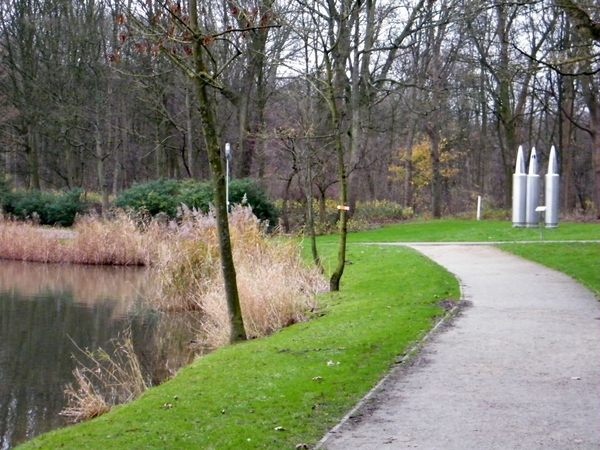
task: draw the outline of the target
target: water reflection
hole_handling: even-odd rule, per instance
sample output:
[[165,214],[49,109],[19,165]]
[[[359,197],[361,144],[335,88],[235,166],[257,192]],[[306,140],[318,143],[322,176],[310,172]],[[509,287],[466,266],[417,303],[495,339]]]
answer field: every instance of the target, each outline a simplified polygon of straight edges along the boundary
[[[169,365],[176,367],[191,355],[185,354],[185,344],[190,338],[182,324],[159,320],[159,314],[146,312],[141,306],[144,295],[148,290],[151,278],[148,271],[132,268],[55,265],[0,261],[0,449],[7,449],[28,438],[48,430],[65,425],[65,419],[57,414],[66,405],[63,393],[65,384],[72,381],[73,360],[70,355],[78,352],[76,346],[89,349],[104,348],[126,328],[131,327],[136,352],[144,358],[143,363],[149,378],[164,377]],[[165,348],[164,334],[169,334],[180,352]],[[161,361],[157,360],[156,355],[163,355]]]

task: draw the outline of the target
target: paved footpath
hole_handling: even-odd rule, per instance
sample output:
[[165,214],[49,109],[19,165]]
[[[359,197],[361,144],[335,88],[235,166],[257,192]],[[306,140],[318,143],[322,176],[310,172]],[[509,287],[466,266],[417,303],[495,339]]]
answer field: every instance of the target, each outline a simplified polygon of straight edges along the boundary
[[341,424],[329,433],[317,447],[331,450],[379,449],[460,450],[600,450],[600,304],[593,294],[567,276],[489,246],[435,245],[419,245],[413,247],[445,267],[461,281],[464,299],[470,303],[446,329],[436,333],[407,367],[396,370]]

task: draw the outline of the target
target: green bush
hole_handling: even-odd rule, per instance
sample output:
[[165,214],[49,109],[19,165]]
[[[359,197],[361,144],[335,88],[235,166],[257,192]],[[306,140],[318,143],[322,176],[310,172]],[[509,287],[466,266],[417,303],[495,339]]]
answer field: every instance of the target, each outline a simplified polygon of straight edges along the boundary
[[200,183],[191,179],[180,182],[180,193],[178,199],[179,204],[184,204],[191,208],[196,208],[205,213],[208,212],[209,208],[213,201],[213,192],[211,184],[207,182]]
[[252,179],[235,179],[230,182],[229,189],[229,194],[230,204],[243,204],[251,206],[253,212],[259,219],[268,221],[271,226],[277,225],[277,211],[274,205],[268,198],[265,190]]
[[62,193],[63,194],[54,197],[51,202],[46,205],[46,223],[52,225],[57,225],[65,227],[72,226],[77,215],[85,212],[86,206],[82,199],[83,189],[77,188],[70,191]]
[[[210,182],[198,182],[194,180],[171,180],[161,179],[140,184],[136,184],[121,193],[115,201],[116,207],[147,213],[154,216],[162,212],[172,219],[176,216],[178,207],[183,203],[190,208],[196,208],[204,212],[208,211],[213,199],[213,191]],[[276,209],[269,200],[264,189],[251,179],[237,179],[230,182],[230,204],[239,204],[244,203],[252,207],[254,213],[259,219],[267,221],[271,224],[275,224],[277,217]]]
[[32,219],[43,225],[55,225],[67,227],[73,225],[77,214],[84,213],[86,206],[82,199],[82,189],[75,189],[67,192],[57,193],[34,190],[27,191],[21,190],[9,192],[2,196],[3,200],[2,205],[4,212],[22,220]]
[[0,177],[0,212],[4,210],[5,206],[5,203],[8,199],[8,197],[10,193],[10,186],[8,181],[5,177],[1,176]]
[[129,209],[150,214],[154,216],[162,212],[166,214],[170,217],[174,217],[179,205],[178,198],[180,191],[179,182],[175,180],[159,179],[143,183],[137,183],[121,193],[114,202],[116,206],[123,209]]

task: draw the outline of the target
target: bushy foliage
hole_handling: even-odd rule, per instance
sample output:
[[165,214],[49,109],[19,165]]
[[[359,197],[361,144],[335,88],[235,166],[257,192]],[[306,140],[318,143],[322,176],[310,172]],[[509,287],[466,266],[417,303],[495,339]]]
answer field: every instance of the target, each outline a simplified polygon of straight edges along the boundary
[[[140,184],[136,184],[121,193],[115,202],[116,207],[144,212],[153,216],[162,213],[171,218],[175,217],[180,206],[185,204],[188,208],[200,210],[205,213],[209,211],[213,196],[212,184],[205,182],[201,183],[194,180],[172,180],[160,179]],[[278,215],[276,209],[269,199],[265,191],[257,182],[251,179],[235,179],[230,182],[229,189],[230,205],[240,204],[249,205],[260,220],[274,224]]]
[[82,189],[75,189],[70,191],[57,193],[37,190],[25,191],[21,190],[4,193],[2,196],[2,208],[4,212],[21,220],[34,220],[42,225],[56,225],[66,227],[72,226],[77,215],[85,211],[86,205],[82,198]]
[[178,205],[178,199],[181,187],[177,180],[161,179],[135,184],[120,194],[115,201],[115,205],[120,208],[143,212],[154,216],[162,212],[166,214],[170,217],[174,217],[176,213]]
[[230,204],[237,205],[250,206],[254,215],[263,221],[268,221],[270,225],[276,224],[277,216],[277,211],[274,205],[268,198],[265,190],[257,183],[250,179],[236,179],[231,181],[230,186]]
[[8,181],[5,177],[1,176],[0,177],[0,210],[4,209],[4,205],[5,199],[7,199],[10,192],[10,187]]
[[[413,210],[391,201],[385,200],[377,200],[373,201],[358,202],[348,223],[348,231],[359,231],[375,228],[381,224],[406,220],[413,217]],[[338,227],[339,212],[337,208],[338,202],[332,199],[321,201],[313,199],[313,209],[315,221],[314,227],[317,234],[325,234],[336,231]],[[306,225],[307,217],[307,204],[289,200],[285,206],[285,216],[283,203],[280,199],[276,204],[281,212],[281,216],[287,219],[288,231],[302,230]]]
[[369,202],[358,202],[354,213],[352,217],[355,220],[363,220],[372,223],[378,223],[395,222],[408,219],[413,215],[412,209],[404,207],[398,203],[386,200],[376,200]]

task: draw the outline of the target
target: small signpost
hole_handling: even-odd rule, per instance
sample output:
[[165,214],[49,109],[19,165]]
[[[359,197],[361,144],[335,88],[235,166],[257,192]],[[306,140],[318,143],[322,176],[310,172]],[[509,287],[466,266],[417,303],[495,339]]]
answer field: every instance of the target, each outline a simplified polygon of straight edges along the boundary
[[539,219],[539,221],[540,239],[544,238],[543,237],[542,233],[544,220],[544,216],[547,209],[547,207],[545,206],[538,206],[535,210],[538,215]]

